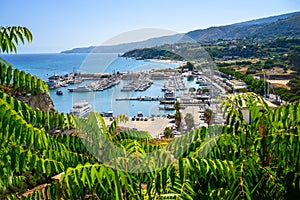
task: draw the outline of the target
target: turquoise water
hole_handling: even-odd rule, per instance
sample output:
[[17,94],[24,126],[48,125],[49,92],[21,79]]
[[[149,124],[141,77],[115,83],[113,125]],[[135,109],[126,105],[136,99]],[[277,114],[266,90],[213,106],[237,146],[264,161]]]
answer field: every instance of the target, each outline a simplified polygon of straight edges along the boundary
[[[5,59],[15,67],[37,76],[45,80],[50,76],[56,74],[62,75],[74,72],[90,73],[105,72],[111,73],[116,72],[147,71],[152,69],[173,68],[177,65],[166,63],[159,63],[120,57],[116,54],[9,54],[0,56]],[[169,113],[171,112],[159,110],[159,101],[115,101],[116,98],[127,97],[150,96],[163,96],[161,89],[165,81],[161,80],[155,82],[149,89],[143,92],[122,92],[119,90],[123,87],[124,81],[121,81],[121,83],[113,88],[104,91],[83,93],[70,93],[67,89],[74,86],[58,88],[63,91],[63,96],[58,96],[55,94],[57,89],[50,90],[50,95],[54,103],[56,109],[61,112],[69,112],[74,102],[85,100],[92,104],[94,110],[101,112],[113,111],[115,115],[120,114],[126,114],[130,116],[135,116],[139,112],[143,112],[145,116],[156,115],[161,115]],[[187,88],[194,86],[193,82],[187,84]],[[81,83],[86,84],[87,82]]]

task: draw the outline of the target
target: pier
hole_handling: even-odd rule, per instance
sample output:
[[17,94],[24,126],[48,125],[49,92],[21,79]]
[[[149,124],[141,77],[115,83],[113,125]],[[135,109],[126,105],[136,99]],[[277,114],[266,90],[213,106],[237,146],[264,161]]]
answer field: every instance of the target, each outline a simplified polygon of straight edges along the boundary
[[138,97],[131,97],[117,98],[116,101],[159,101],[163,99],[163,97],[157,96],[142,96]]
[[169,90],[174,90],[178,91],[181,90],[185,90],[187,89],[183,81],[182,76],[178,75],[176,76],[170,77],[165,83],[163,89],[162,87],[162,91]]
[[138,77],[134,76],[131,77],[133,80],[124,86],[121,90],[122,92],[131,91],[144,91],[148,89],[153,83],[153,82],[150,78],[150,74],[146,73],[139,73],[141,74],[136,74],[137,76]]

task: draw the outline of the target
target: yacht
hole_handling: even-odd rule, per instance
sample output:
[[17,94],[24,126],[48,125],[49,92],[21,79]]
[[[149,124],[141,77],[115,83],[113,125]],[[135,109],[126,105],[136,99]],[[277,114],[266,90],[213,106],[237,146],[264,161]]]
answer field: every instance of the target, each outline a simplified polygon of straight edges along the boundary
[[174,91],[172,90],[166,90],[164,95],[164,99],[167,100],[176,100]]
[[71,92],[92,92],[92,89],[88,88],[90,87],[84,86],[79,86],[75,88],[69,88],[68,90]]
[[49,89],[58,88],[60,87],[60,85],[58,81],[54,80],[49,80],[46,82],[48,85]]
[[86,117],[90,112],[92,107],[91,103],[90,105],[87,101],[82,101],[80,102],[74,103],[74,104],[71,110],[70,109],[70,114],[81,117]]

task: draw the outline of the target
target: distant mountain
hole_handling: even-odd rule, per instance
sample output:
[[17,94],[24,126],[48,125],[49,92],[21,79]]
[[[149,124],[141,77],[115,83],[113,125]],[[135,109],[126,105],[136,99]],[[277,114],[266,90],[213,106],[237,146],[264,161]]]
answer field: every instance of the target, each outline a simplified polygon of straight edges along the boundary
[[62,53],[91,53],[89,52],[98,53],[122,53],[135,49],[148,47],[148,48],[152,47],[159,46],[166,44],[172,44],[177,43],[188,42],[192,39],[188,38],[185,34],[174,34],[176,35],[157,37],[159,38],[152,38],[144,41],[138,42],[127,43],[123,44],[107,46],[93,46],[89,47],[77,48],[74,49],[61,52]]
[[96,46],[77,48],[70,50],[64,51],[61,53],[91,53],[89,52],[98,53],[123,53],[135,49],[145,48],[149,48],[166,44],[172,44],[177,43],[209,41],[221,39],[238,39],[247,38],[270,39],[274,39],[282,37],[300,37],[300,12],[291,13],[254,20],[249,21],[230,25],[215,27],[211,27],[206,29],[200,30],[196,30],[189,32],[185,34],[178,34],[149,39],[144,41],[108,46]]
[[295,12],[291,13],[285,14],[274,16],[263,18],[252,20],[244,22],[232,24],[235,25],[245,26],[250,25],[256,25],[265,23],[269,23],[274,22],[279,20],[288,18],[293,16],[298,15],[300,14],[300,12]]
[[[222,39],[232,39],[251,38],[268,39],[272,39],[282,37],[300,37],[300,12],[295,13],[287,14],[286,15],[266,18],[259,20],[255,20],[243,23],[217,27],[212,27],[207,29],[199,30],[192,31],[187,33],[186,35],[199,42],[204,41],[208,41]],[[284,18],[284,16],[288,18]]]

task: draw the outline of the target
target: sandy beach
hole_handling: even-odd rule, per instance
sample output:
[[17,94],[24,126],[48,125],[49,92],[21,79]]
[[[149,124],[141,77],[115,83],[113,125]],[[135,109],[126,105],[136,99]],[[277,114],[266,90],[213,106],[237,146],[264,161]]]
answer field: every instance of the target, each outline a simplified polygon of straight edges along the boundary
[[171,60],[167,60],[155,59],[146,59],[149,61],[153,62],[164,63],[175,64],[179,66],[182,66],[186,64],[186,61]]

